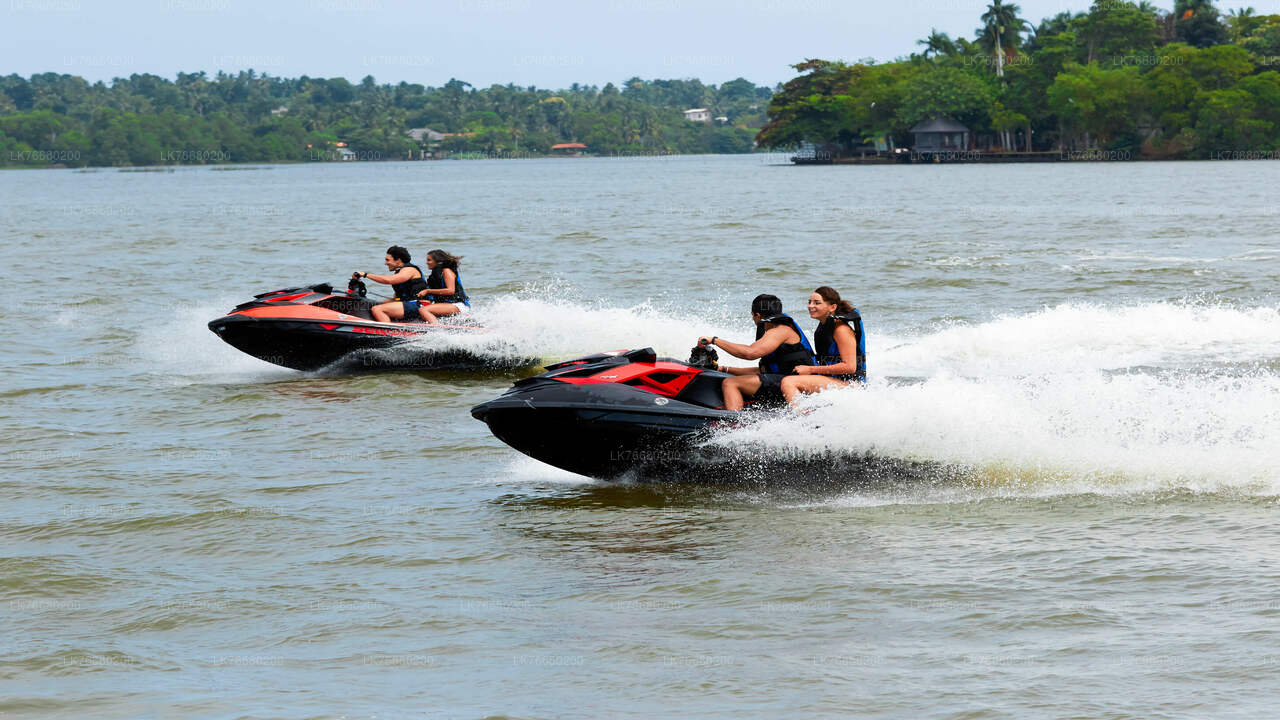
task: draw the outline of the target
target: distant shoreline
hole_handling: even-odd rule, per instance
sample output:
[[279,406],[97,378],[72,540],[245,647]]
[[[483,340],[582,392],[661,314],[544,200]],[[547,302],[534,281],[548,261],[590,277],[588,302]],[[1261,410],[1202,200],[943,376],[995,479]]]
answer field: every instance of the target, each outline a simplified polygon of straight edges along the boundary
[[753,157],[776,156],[789,163],[791,154],[772,150],[765,150],[746,153],[658,153],[562,155],[494,153],[484,157],[469,156],[428,159],[387,158],[344,161],[273,160],[251,161],[232,161],[216,163],[195,163],[185,164],[69,166],[64,164],[39,165],[0,165],[0,171],[11,170],[68,170],[88,173],[102,171],[153,173],[173,172],[179,169],[205,168],[230,170],[247,169],[256,166],[299,166],[304,165],[327,166],[332,165],[341,166],[395,163],[414,164],[433,164],[456,161],[541,160],[632,159],[660,159],[731,156],[736,157]]
[[90,174],[102,172],[131,173],[170,173],[182,170],[206,168],[212,171],[247,171],[257,169],[269,170],[277,167],[388,164],[433,164],[452,161],[491,161],[514,160],[665,159],[711,157],[774,157],[776,161],[771,165],[796,167],[831,166],[1006,165],[1061,163],[1144,163],[1258,161],[1280,160],[1280,152],[1221,151],[1221,157],[1195,158],[1175,158],[1116,157],[1116,152],[1095,153],[1084,151],[1064,153],[1041,153],[1060,157],[1044,159],[947,158],[937,161],[883,160],[855,158],[843,158],[815,161],[775,150],[746,153],[687,153],[571,156],[537,155],[449,158],[430,160],[391,159],[323,162],[286,160],[266,161],[242,161],[211,164],[188,164],[121,166],[93,166],[75,167],[64,165],[0,165],[0,171],[30,171],[59,170]]

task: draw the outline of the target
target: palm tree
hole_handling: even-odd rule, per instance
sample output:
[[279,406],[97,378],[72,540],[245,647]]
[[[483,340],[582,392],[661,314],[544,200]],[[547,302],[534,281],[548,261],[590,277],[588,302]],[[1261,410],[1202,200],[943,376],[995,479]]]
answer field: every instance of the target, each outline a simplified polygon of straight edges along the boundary
[[997,67],[997,75],[1003,79],[1004,74],[1003,69],[1004,60],[1003,53],[1003,45],[1016,47],[1020,39],[1020,34],[1029,24],[1018,16],[1021,7],[1013,3],[1005,4],[1000,0],[992,0],[985,13],[980,18],[984,24],[978,31],[981,38],[993,41]]
[[1231,29],[1234,40],[1238,42],[1242,37],[1248,34],[1250,30],[1251,20],[1257,17],[1255,9],[1251,6],[1242,8],[1229,10],[1227,23]]
[[916,44],[924,46],[925,50],[922,54],[927,60],[932,52],[933,56],[945,55],[955,54],[956,48],[954,41],[945,33],[938,32],[935,28],[931,28],[931,33],[926,39],[918,40]]

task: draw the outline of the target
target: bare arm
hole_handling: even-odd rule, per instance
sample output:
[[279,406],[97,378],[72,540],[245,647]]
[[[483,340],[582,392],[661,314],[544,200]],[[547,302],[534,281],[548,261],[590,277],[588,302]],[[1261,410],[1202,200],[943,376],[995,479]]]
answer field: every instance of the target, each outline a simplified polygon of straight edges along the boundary
[[788,341],[798,342],[794,332],[786,326],[778,325],[767,330],[762,337],[749,345],[734,343],[717,338],[715,344],[733,356],[747,360],[756,360],[773,352],[782,344]]
[[[751,344],[747,345],[732,342],[716,337],[710,337],[700,338],[699,342],[705,341],[740,359],[755,360],[765,356],[774,351],[782,344],[789,341],[798,343],[799,339],[789,327],[776,325],[764,333],[762,337]],[[726,368],[726,373],[735,370],[739,371],[731,374],[752,374],[760,372],[758,368]]]
[[414,277],[414,270],[405,266],[392,275],[380,275],[365,273],[361,273],[361,276],[382,284],[397,284],[408,281]]
[[425,297],[431,295],[439,295],[448,296],[456,293],[455,284],[456,273],[453,270],[445,268],[442,273],[444,284],[444,288],[428,289],[423,290],[418,293],[418,297]]

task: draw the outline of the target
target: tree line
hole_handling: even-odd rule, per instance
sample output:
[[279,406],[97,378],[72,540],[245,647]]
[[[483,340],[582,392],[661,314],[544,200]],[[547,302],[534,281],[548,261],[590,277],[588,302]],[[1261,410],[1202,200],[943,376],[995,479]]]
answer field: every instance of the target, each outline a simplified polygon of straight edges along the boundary
[[854,63],[810,59],[793,66],[800,74],[775,93],[769,108],[769,120],[757,137],[760,146],[781,148],[806,143],[831,147],[838,154],[851,154],[879,139],[909,147],[911,127],[932,117],[949,117],[968,126],[994,148],[1023,151],[1105,150],[1136,158],[1213,158],[1228,153],[1280,153],[1280,15],[1258,15],[1253,8],[1234,9],[1223,15],[1211,0],[1179,0],[1168,14],[1147,1],[1095,0],[1087,11],[1061,13],[1034,26],[1019,16],[1020,6],[995,0],[988,5],[973,39],[954,38],[934,30],[909,57],[880,65],[870,60]]
[[[423,146],[407,132],[416,127],[449,134],[432,148],[446,153],[508,156],[547,154],[554,144],[581,142],[594,154],[749,153],[773,91],[740,78],[717,86],[694,79],[644,80],[635,76],[618,86],[576,85],[557,91],[508,84],[479,89],[455,78],[438,88],[409,83],[379,84],[371,75],[355,84],[343,78],[280,78],[248,71],[231,74],[181,73],[173,80],[146,73],[92,84],[75,75],[49,73],[0,77],[0,166],[126,166],[320,160],[333,159],[338,148],[347,148],[359,158],[395,159],[420,156]],[[687,121],[681,111],[702,106],[728,121],[707,124]]]

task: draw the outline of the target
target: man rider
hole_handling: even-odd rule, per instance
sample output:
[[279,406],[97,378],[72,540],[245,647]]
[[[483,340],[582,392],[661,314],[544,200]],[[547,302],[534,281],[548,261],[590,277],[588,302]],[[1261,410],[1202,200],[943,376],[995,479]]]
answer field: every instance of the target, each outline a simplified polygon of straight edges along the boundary
[[387,250],[384,262],[391,275],[381,275],[358,272],[353,273],[353,278],[364,277],[379,283],[391,285],[394,292],[394,300],[374,306],[371,311],[374,320],[385,323],[394,320],[400,320],[418,313],[418,293],[429,288],[420,268],[410,262],[411,256],[405,248],[400,246],[391,246]]
[[712,345],[737,358],[759,361],[757,367],[739,368],[716,367],[730,375],[722,384],[726,410],[741,410],[746,396],[761,404],[782,404],[781,380],[799,366],[816,364],[815,355],[808,340],[794,319],[783,313],[780,299],[771,294],[761,294],[754,299],[751,306],[752,318],[757,327],[755,342],[748,345],[731,342],[714,336],[700,338],[698,343]]

